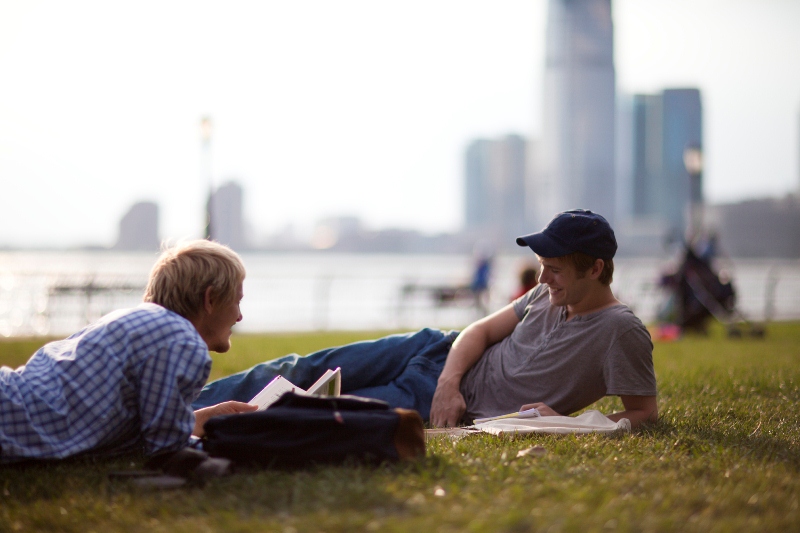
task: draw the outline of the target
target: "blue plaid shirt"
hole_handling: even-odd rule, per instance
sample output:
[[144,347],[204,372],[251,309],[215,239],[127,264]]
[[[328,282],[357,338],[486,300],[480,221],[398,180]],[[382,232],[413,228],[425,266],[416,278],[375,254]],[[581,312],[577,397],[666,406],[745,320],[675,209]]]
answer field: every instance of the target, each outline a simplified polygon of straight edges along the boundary
[[50,343],[38,350],[25,365],[15,369],[0,367],[0,463],[30,458],[61,458],[85,452],[104,454],[141,449],[147,454],[180,449],[188,444],[195,420],[191,404],[208,378],[211,362],[206,344],[188,320],[156,304],[143,304],[135,308],[114,312],[66,339]]

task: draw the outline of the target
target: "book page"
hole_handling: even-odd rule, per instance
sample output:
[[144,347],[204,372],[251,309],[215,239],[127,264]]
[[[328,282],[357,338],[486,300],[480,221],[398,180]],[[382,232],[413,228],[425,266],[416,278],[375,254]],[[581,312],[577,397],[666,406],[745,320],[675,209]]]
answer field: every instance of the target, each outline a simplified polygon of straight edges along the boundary
[[257,405],[259,411],[265,409],[280,398],[284,393],[292,391],[299,393],[306,393],[303,389],[297,386],[282,376],[277,376],[249,402],[252,405]]
[[339,396],[341,389],[341,370],[338,366],[335,370],[327,370],[307,391],[308,394],[315,394],[325,396]]

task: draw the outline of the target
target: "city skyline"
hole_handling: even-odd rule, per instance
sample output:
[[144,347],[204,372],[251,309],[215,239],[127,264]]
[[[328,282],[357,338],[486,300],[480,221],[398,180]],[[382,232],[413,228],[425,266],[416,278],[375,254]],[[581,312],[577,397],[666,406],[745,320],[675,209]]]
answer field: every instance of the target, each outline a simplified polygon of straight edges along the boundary
[[[121,215],[136,201],[153,201],[160,205],[163,238],[201,236],[208,185],[203,180],[199,123],[206,114],[214,121],[210,153],[215,187],[234,179],[245,188],[245,215],[261,234],[278,232],[289,222],[300,228],[327,216],[355,215],[371,227],[406,227],[433,233],[458,230],[463,222],[463,153],[470,140],[518,134],[536,141],[540,134],[546,11],[544,0],[493,3],[461,2],[384,4],[303,2],[299,7],[254,3],[104,3],[0,2],[0,172],[7,204],[0,214],[0,246],[69,246],[114,244]],[[800,39],[792,29],[800,22],[800,7],[791,1],[618,1],[613,2],[618,93],[657,93],[666,88],[698,87],[703,95],[705,152],[704,196],[711,203],[797,192],[800,101]]]

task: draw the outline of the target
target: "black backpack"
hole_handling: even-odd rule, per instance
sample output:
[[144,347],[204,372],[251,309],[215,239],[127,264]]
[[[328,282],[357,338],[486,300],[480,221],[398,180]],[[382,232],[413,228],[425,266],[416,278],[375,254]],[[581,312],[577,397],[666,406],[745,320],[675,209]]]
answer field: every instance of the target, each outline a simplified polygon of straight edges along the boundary
[[404,409],[390,409],[385,401],[345,395],[334,397],[308,396],[288,392],[266,410],[256,412],[216,417],[206,421],[203,447],[211,456],[231,459],[235,464],[268,467],[294,467],[312,464],[338,464],[349,460],[370,463],[416,459],[425,455],[424,423],[416,411]]

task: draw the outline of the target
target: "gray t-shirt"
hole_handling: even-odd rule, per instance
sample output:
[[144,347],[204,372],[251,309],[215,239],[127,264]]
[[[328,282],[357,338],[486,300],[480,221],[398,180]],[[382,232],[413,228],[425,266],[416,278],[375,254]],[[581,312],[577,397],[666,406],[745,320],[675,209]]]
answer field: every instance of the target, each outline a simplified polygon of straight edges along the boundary
[[607,395],[655,396],[657,391],[652,358],[652,343],[647,329],[627,306],[620,304],[566,321],[566,308],[550,305],[547,287],[541,284],[512,303],[520,322],[509,336],[487,349],[482,357],[463,377],[460,388],[466,402],[465,420],[509,413],[528,403],[543,402],[562,415],[568,415],[586,407]]

